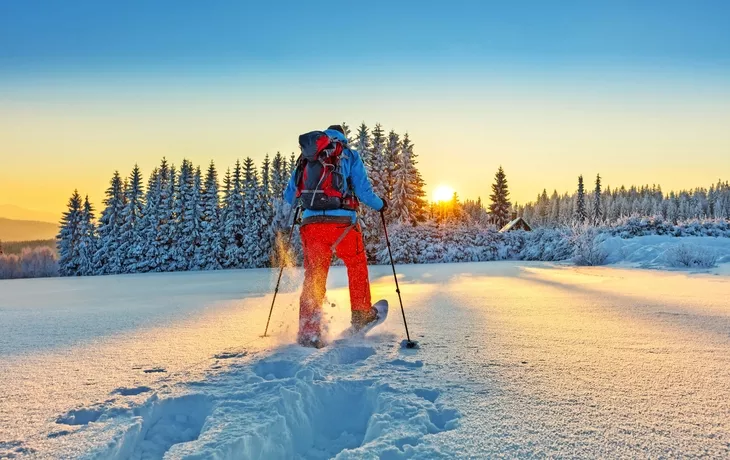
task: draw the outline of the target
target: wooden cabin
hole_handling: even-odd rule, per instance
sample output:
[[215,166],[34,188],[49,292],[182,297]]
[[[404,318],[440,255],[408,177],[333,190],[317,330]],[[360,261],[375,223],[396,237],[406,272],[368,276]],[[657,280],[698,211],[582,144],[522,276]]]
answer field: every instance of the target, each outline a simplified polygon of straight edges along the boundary
[[532,229],[528,222],[524,218],[520,217],[516,217],[503,227],[500,231],[500,233],[503,233],[516,230],[531,231]]

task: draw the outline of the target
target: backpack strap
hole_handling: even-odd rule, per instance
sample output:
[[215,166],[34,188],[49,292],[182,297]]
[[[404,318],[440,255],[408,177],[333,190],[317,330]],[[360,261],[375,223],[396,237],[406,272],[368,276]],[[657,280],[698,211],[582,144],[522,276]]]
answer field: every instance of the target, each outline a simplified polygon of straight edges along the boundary
[[357,216],[355,220],[355,221],[344,230],[342,234],[338,237],[330,248],[332,252],[335,252],[337,247],[344,239],[350,231],[358,225],[358,221]]

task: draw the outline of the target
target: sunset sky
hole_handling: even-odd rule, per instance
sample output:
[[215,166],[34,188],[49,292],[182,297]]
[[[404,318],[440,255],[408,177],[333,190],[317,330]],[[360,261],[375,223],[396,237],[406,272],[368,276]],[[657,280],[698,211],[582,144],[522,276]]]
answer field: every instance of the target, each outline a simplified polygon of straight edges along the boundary
[[294,152],[298,134],[344,120],[354,127],[362,122],[411,134],[429,192],[442,184],[453,187],[462,198],[487,197],[496,168],[504,166],[514,201],[532,200],[543,188],[573,191],[579,173],[592,178],[600,172],[606,185],[660,183],[665,190],[698,186],[730,178],[730,3],[722,1],[404,2],[319,2],[184,2],[10,1],[0,3],[0,203],[60,214],[74,187],[99,205],[114,169],[126,175],[137,162],[147,176],[163,155],[178,165],[184,157],[205,166],[212,158],[221,170],[248,155],[258,162],[267,154]]

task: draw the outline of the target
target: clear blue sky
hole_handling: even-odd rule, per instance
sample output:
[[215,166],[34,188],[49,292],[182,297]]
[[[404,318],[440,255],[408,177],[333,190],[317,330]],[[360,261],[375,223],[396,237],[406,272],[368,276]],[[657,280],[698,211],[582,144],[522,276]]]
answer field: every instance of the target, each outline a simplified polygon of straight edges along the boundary
[[[455,187],[462,197],[488,196],[487,184],[500,163],[505,167],[515,199],[524,202],[544,189],[573,190],[576,175],[601,173],[608,185],[656,182],[667,188],[703,186],[730,172],[730,1],[405,1],[335,2],[313,1],[59,1],[9,0],[0,3],[0,202],[53,211],[60,210],[75,187],[98,203],[114,168],[126,174],[136,161],[147,174],[164,154],[177,164],[184,156],[201,165],[214,158],[221,169],[248,155],[259,161],[267,153],[295,151],[297,134],[343,120],[353,125],[364,121],[411,134],[429,190],[443,183]],[[461,161],[444,161],[455,150]]]
[[29,0],[0,2],[0,71],[5,74],[45,71],[143,70],[188,68],[195,63],[195,70],[215,72],[224,67],[243,68],[257,63],[276,67],[289,61],[299,63],[299,72],[322,65],[355,67],[361,62],[428,64],[488,61],[531,62],[548,65],[570,62],[610,62],[617,64],[730,65],[730,2],[697,0],[525,1],[350,1],[140,1],[106,2],[94,0],[52,1]]

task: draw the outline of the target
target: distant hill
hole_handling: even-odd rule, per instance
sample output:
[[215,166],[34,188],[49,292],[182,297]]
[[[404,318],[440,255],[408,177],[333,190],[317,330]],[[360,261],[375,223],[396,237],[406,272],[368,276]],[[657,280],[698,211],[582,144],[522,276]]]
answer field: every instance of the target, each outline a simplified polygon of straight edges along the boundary
[[23,220],[15,220],[4,218],[0,218],[0,241],[5,241],[9,242],[13,241],[46,240],[54,238],[58,232],[58,224],[46,222]]
[[56,214],[48,212],[32,210],[9,204],[0,204],[0,218],[19,220],[32,221],[49,222],[54,223],[60,220],[60,213]]

